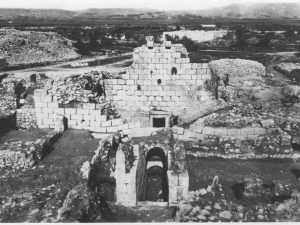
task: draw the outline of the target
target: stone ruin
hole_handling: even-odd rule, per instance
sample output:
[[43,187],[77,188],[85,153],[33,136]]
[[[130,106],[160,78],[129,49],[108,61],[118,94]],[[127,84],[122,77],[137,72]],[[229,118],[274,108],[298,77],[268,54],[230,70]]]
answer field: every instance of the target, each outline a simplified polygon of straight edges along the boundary
[[[189,185],[189,177],[186,165],[184,145],[180,142],[174,141],[171,130],[161,130],[144,140],[143,138],[132,138],[129,142],[120,144],[116,154],[116,165],[114,175],[116,182],[116,203],[128,206],[154,205],[167,206],[176,206],[181,199],[188,197]],[[146,189],[150,187],[147,186],[147,170],[152,166],[157,166],[162,167],[163,171],[162,182],[162,191],[163,201],[159,202],[146,201]],[[130,171],[126,171],[126,160],[124,148],[132,148],[135,160]],[[153,163],[150,159],[154,156],[159,157],[161,163]]]
[[170,122],[171,115],[179,116],[185,112],[190,108],[210,98],[212,94],[204,88],[206,82],[211,81],[211,72],[207,63],[191,63],[186,48],[181,44],[171,44],[166,42],[162,44],[153,43],[153,38],[148,37],[146,45],[136,48],[133,53],[133,64],[120,79],[109,79],[105,80],[106,97],[114,101],[118,110],[123,117],[130,121],[139,121],[142,127],[168,127]]
[[114,78],[104,79],[103,89],[105,97],[114,104],[122,119],[110,119],[101,112],[103,105],[97,103],[83,102],[80,107],[75,107],[61,106],[57,95],[48,90],[36,90],[34,96],[37,126],[43,128],[53,128],[56,115],[61,115],[65,116],[69,127],[77,129],[87,129],[93,132],[106,134],[125,130],[125,134],[129,129],[140,127],[144,128],[151,127],[168,127],[174,124],[173,118],[184,114],[190,108],[207,100],[212,98],[212,94],[204,88],[206,82],[210,81],[211,77],[211,73],[208,64],[203,64],[191,63],[186,48],[181,44],[172,44],[168,42],[161,44],[153,43],[153,37],[147,37],[147,45],[135,49],[133,53],[134,64],[119,78]]

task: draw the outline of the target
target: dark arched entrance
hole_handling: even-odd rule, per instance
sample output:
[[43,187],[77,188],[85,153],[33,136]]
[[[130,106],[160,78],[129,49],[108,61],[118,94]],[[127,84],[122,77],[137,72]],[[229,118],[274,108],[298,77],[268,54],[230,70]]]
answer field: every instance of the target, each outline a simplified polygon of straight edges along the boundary
[[[146,200],[149,201],[157,201],[162,200],[166,202],[168,201],[168,192],[167,171],[167,160],[166,156],[164,152],[161,148],[156,147],[151,149],[147,152],[146,159],[147,176],[146,193]],[[148,166],[150,165],[151,167]]]

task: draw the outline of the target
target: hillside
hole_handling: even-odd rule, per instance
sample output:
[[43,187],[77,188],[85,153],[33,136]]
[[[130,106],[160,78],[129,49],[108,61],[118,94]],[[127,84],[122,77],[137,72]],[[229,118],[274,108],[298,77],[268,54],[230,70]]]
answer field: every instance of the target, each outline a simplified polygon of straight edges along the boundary
[[94,8],[76,11],[65,10],[53,9],[14,9],[10,8],[2,9],[0,7],[0,19],[5,20],[18,20],[22,19],[29,20],[68,20],[84,18],[92,19],[99,18],[106,19],[110,19],[111,17],[130,18],[134,17],[139,18],[155,18],[159,17],[166,16],[166,13],[158,10],[147,9],[121,8],[108,8],[102,9]]
[[5,58],[9,65],[22,64],[28,64],[33,63],[50,62],[59,61],[67,59],[75,58],[79,56],[73,48],[71,41],[54,32],[40,32],[24,31],[20,31],[13,29],[0,29],[0,58]]
[[[243,18],[251,18],[256,19],[258,18],[265,19],[269,18],[274,19],[296,19],[300,18],[300,4],[292,3],[260,3],[258,4],[233,4],[223,7],[209,9],[205,10],[187,11],[186,14],[191,14],[206,17]],[[180,12],[181,15],[184,12]]]
[[24,9],[0,8],[0,20],[5,21],[25,21],[29,22],[36,21],[71,21],[84,19],[85,21],[92,20],[99,20],[108,19],[106,20],[131,19],[135,20],[142,19],[175,19],[179,16],[184,16],[189,17],[192,19],[196,16],[202,17],[215,18],[215,17],[234,18],[268,19],[300,19],[300,4],[294,3],[259,3],[255,4],[231,4],[226,6],[202,10],[197,10],[198,6],[195,4],[195,10],[170,10],[164,11],[157,9],[118,8],[94,8],[76,11],[53,9]]

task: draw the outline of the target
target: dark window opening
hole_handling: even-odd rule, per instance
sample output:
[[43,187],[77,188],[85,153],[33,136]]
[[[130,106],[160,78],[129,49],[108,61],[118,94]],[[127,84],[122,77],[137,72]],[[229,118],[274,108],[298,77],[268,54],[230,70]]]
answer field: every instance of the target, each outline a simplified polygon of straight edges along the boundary
[[36,75],[37,74],[33,74],[31,75],[30,76],[30,82],[36,83],[37,80]]
[[141,90],[141,86],[139,85],[137,85],[137,90],[140,91]]
[[160,80],[162,79],[158,79],[157,82],[159,85],[160,85],[162,81]]
[[175,67],[174,66],[171,70],[171,74],[174,75],[178,74],[177,73],[177,68]]
[[153,71],[150,71],[151,76],[153,73]]
[[171,126],[177,126],[179,123],[179,116],[172,116],[170,120],[171,124]]
[[159,127],[157,128],[162,127],[166,127],[166,118],[153,118],[153,127]]

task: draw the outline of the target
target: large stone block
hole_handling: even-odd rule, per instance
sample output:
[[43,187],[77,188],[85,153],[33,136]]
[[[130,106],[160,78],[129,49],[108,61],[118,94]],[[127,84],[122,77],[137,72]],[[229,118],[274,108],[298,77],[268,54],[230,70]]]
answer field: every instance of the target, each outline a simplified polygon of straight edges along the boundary
[[228,134],[227,130],[229,129],[223,128],[216,128],[215,131],[215,135],[222,136],[226,136]]
[[255,128],[242,128],[241,130],[241,134],[242,136],[253,135],[255,134]]
[[202,130],[202,134],[207,134],[214,135],[215,133],[215,129],[214,129],[210,127],[204,127]]
[[108,127],[112,125],[112,124],[111,120],[107,120],[109,121],[102,122],[101,125],[101,126],[106,127]]

